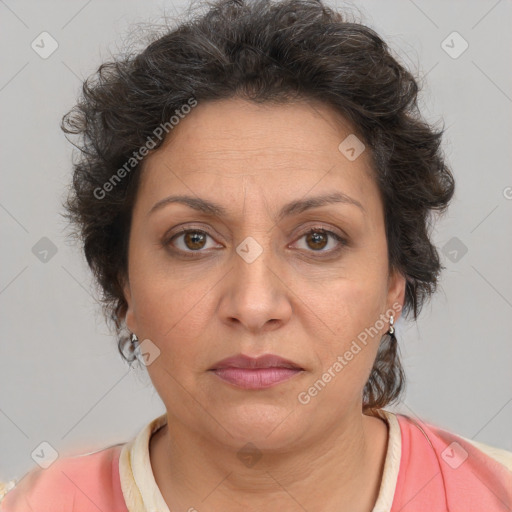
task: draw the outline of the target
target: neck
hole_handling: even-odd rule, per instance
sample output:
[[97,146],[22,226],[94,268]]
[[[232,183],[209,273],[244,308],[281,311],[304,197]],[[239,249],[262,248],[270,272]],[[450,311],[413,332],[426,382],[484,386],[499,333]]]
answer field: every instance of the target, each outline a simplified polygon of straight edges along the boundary
[[344,422],[322,433],[322,438],[281,450],[249,453],[243,458],[238,450],[212,442],[173,419],[152,436],[150,444],[150,457],[156,481],[169,508],[189,510],[192,506],[203,512],[218,510],[228,512],[239,510],[242,505],[248,510],[268,509],[269,504],[281,511],[296,511],[305,509],[311,512],[331,510],[357,512],[370,512],[377,498],[384,463],[387,444],[387,428],[385,422],[378,418],[359,413],[347,417]]

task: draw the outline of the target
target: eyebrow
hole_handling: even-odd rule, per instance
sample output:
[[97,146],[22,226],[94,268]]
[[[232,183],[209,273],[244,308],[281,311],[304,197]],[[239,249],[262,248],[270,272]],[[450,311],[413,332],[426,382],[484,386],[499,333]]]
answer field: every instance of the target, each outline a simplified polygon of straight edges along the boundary
[[[309,209],[320,207],[325,205],[338,203],[352,205],[358,207],[363,213],[367,213],[360,202],[345,194],[340,192],[292,201],[283,206],[278,215],[277,220],[278,222],[287,217],[301,213]],[[211,216],[224,217],[228,216],[228,212],[223,206],[201,198],[184,195],[174,195],[165,198],[157,202],[151,209],[148,214],[149,215],[162,208],[170,204],[179,203]]]

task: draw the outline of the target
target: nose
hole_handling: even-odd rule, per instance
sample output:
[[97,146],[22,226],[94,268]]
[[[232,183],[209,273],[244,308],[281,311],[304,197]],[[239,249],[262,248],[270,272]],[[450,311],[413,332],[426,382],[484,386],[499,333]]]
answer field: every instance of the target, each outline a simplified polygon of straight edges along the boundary
[[287,323],[291,317],[293,307],[289,298],[293,295],[283,268],[272,255],[270,247],[261,245],[253,238],[249,237],[237,247],[232,269],[223,284],[224,288],[219,309],[223,321],[230,324],[242,326],[248,331],[254,334],[276,329]]

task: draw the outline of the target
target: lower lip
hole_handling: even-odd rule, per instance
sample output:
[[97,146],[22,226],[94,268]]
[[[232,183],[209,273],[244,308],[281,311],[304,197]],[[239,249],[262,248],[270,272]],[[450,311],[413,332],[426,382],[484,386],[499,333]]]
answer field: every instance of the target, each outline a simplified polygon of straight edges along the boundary
[[271,387],[285,381],[302,372],[303,370],[287,368],[266,368],[252,369],[228,367],[214,370],[212,371],[220,378],[234,385],[244,389],[262,389]]

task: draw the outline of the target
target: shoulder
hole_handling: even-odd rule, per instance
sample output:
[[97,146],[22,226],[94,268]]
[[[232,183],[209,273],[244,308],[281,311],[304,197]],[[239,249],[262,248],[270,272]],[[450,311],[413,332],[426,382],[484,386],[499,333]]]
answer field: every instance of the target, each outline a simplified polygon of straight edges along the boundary
[[504,449],[470,439],[423,420],[416,420],[410,417],[398,414],[397,417],[402,430],[416,438],[424,437],[425,441],[434,440],[436,444],[431,448],[438,448],[442,449],[441,456],[449,462],[450,457],[457,459],[451,462],[452,467],[458,463],[464,463],[470,454],[474,460],[489,462],[496,463],[496,467],[503,467],[512,473],[512,452]]
[[0,481],[0,502],[1,504],[2,500],[9,490],[10,490],[14,488],[16,484],[16,480],[11,480],[7,481]]
[[480,442],[475,441],[461,436],[458,436],[463,440],[468,443],[474,446],[489,457],[505,466],[508,470],[512,472],[512,451],[510,451]]
[[58,459],[46,469],[38,467],[32,469],[21,478],[0,484],[0,512],[61,512],[89,510],[92,502],[102,510],[108,510],[114,512],[127,512],[124,502],[119,479],[119,457],[123,444],[117,444],[89,454],[65,457]]
[[397,484],[397,501],[419,487],[423,489],[414,500],[416,505],[424,505],[434,500],[452,505],[447,509],[455,511],[464,510],[510,510],[502,507],[512,507],[512,452],[482,443],[476,442],[428,422],[397,414],[401,432],[402,449],[399,478]]

